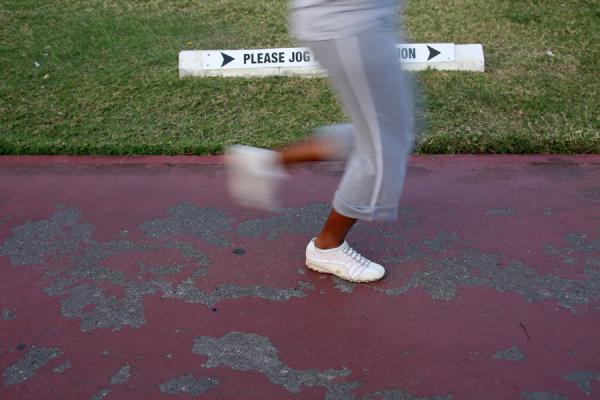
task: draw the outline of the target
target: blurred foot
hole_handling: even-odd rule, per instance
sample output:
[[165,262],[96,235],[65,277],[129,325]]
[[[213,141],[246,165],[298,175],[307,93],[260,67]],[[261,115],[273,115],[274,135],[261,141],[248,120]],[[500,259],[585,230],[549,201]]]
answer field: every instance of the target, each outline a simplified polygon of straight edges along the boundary
[[280,211],[280,204],[277,191],[281,181],[287,177],[280,154],[274,151],[254,147],[239,145],[229,147],[226,153],[226,165],[228,173],[228,185],[231,196],[239,205],[249,208],[273,212]]

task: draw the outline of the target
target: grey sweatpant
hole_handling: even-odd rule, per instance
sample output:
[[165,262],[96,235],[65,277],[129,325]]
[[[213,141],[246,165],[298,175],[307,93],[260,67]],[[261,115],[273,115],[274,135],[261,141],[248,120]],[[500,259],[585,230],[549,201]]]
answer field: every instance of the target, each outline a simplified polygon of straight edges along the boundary
[[353,35],[335,39],[304,42],[313,50],[318,62],[328,71],[329,78],[344,109],[351,118],[352,123],[322,127],[319,131],[341,143],[347,160],[345,172],[333,199],[333,207],[341,215],[362,220],[392,220],[397,218],[399,201],[402,190],[413,137],[413,114],[412,99],[407,80],[400,68],[396,54],[396,34],[387,22],[382,21],[382,25]]

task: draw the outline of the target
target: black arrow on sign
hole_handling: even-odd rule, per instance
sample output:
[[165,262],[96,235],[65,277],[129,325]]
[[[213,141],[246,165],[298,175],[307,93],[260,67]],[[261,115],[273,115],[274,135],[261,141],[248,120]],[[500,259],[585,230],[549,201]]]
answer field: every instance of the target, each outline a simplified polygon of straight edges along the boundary
[[223,67],[229,63],[234,60],[234,58],[222,52],[221,52],[223,59],[222,67]]
[[429,61],[433,58],[440,54],[441,54],[441,52],[433,48],[428,45],[429,53],[429,57],[427,61]]

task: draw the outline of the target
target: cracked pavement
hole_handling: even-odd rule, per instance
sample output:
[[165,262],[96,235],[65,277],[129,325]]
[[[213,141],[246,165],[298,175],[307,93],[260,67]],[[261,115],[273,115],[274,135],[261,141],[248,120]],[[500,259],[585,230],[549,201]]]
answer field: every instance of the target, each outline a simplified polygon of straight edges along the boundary
[[347,240],[361,252],[388,267],[383,281],[359,285],[304,269],[305,244],[316,234],[326,216],[340,173],[311,164],[293,169],[281,192],[286,208],[276,215],[241,209],[232,204],[225,191],[225,175],[220,157],[0,157],[0,346],[0,399],[178,399],[323,399],[327,400],[600,399],[600,196],[600,156],[437,156],[412,158],[398,220],[390,223],[358,223]]

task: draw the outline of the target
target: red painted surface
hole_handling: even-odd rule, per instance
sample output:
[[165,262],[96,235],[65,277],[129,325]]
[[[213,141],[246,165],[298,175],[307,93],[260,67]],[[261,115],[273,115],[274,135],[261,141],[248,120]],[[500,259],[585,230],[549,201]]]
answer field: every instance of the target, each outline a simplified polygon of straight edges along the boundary
[[[164,245],[178,237],[206,255],[211,263],[206,276],[193,282],[208,293],[221,284],[283,288],[297,287],[299,280],[314,285],[302,296],[279,302],[249,297],[223,300],[211,307],[164,296],[160,292],[143,296],[144,323],[139,327],[126,326],[120,330],[101,328],[82,333],[80,318],[67,318],[60,310],[66,295],[49,296],[44,290],[52,281],[51,274],[77,264],[66,255],[29,266],[13,265],[9,257],[0,255],[0,308],[15,315],[0,321],[0,372],[4,372],[24,357],[30,346],[61,349],[62,354],[36,370],[35,375],[20,384],[8,385],[0,381],[0,399],[87,399],[108,388],[107,399],[321,399],[327,388],[303,386],[294,394],[256,370],[240,371],[223,364],[216,368],[203,368],[208,357],[191,352],[194,339],[203,336],[218,338],[235,331],[268,337],[283,364],[295,370],[351,369],[350,374],[332,382],[363,382],[351,392],[355,399],[384,390],[402,390],[416,397],[450,396],[454,399],[521,399],[524,392],[552,393],[572,399],[600,398],[600,379],[590,381],[590,396],[564,377],[581,370],[600,374],[600,300],[592,289],[585,303],[562,307],[556,297],[529,302],[517,289],[520,282],[526,294],[538,289],[528,276],[510,275],[514,285],[503,291],[493,284],[469,285],[459,283],[450,299],[436,298],[423,286],[417,285],[394,297],[384,291],[405,286],[416,274],[427,271],[429,263],[463,257],[466,250],[497,257],[497,271],[506,271],[513,262],[529,268],[545,289],[553,289],[544,279],[550,276],[592,287],[600,282],[585,272],[600,256],[600,190],[600,156],[437,156],[412,158],[399,220],[391,225],[360,223],[349,238],[364,254],[387,265],[388,276],[380,283],[354,286],[351,293],[343,293],[330,278],[308,271],[302,273],[304,247],[315,231],[281,233],[275,240],[238,234],[236,227],[250,220],[268,221],[272,215],[237,208],[227,197],[221,157],[145,157],[123,158],[97,157],[0,157],[0,246],[15,234],[15,229],[27,223],[49,219],[55,212],[73,207],[81,212],[80,221],[94,225],[92,241],[108,244],[125,231],[130,242],[155,245],[155,251],[125,251],[102,259],[102,266],[120,272],[130,281],[149,279],[139,272],[139,261],[150,267],[185,261],[178,250]],[[219,246],[185,234],[150,239],[139,225],[170,216],[169,209],[184,203],[224,213],[231,221],[230,230],[222,232],[229,245]],[[286,207],[302,209],[311,203],[328,203],[340,174],[332,173],[330,166],[313,164],[294,170],[282,193]],[[199,396],[162,394],[158,385],[191,373],[218,379],[220,383]],[[495,360],[493,354],[516,345],[525,356],[523,361]],[[121,299],[124,295],[123,286],[83,279],[78,283],[95,285]],[[123,384],[110,385],[111,377],[125,364],[130,366],[131,378]],[[442,231],[458,240],[437,250],[427,246]],[[195,265],[188,264],[180,273],[164,278],[175,285],[190,277]],[[567,234],[584,238],[579,247],[567,241]],[[52,370],[69,360],[72,366],[59,374]],[[570,287],[555,288],[557,295],[578,292]],[[419,255],[408,257],[410,244],[418,247]],[[233,254],[235,248],[245,249],[245,255]]]

